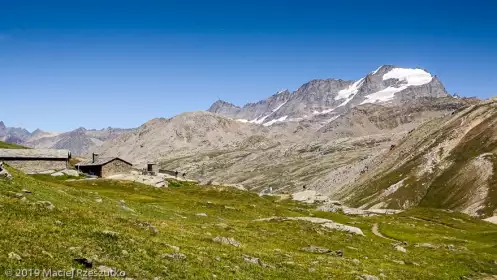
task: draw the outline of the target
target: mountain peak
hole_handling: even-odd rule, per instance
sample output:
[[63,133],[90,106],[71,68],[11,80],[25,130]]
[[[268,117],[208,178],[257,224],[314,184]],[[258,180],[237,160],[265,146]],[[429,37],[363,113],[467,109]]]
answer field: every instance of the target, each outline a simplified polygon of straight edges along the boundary
[[87,129],[83,127],[80,127],[76,129],[71,132],[78,133],[84,133],[88,130]]
[[310,119],[317,115],[340,114],[353,107],[368,103],[378,103],[395,106],[411,100],[427,97],[447,97],[448,93],[436,76],[421,68],[411,68],[401,67],[389,64],[385,64],[370,72],[364,77],[356,81],[332,78],[326,79],[313,79],[302,85],[293,93],[284,90],[280,91],[268,98],[239,107],[227,102],[219,100],[210,107],[209,112],[220,114],[232,118],[260,124],[273,123],[277,121],[286,121]]
[[212,113],[216,113],[224,115],[228,115],[235,114],[241,109],[240,107],[228,102],[219,99],[214,103],[211,106],[207,111]]
[[45,133],[44,131],[38,128],[31,133],[32,135],[33,136]]
[[284,94],[288,94],[291,92],[287,89],[283,89],[285,90],[281,90],[276,93],[276,95]]
[[395,68],[399,68],[397,66],[391,65],[385,64],[387,65],[382,65],[375,70],[376,71],[370,72],[370,75],[384,74]]
[[3,121],[0,121],[0,129],[5,129],[6,127]]

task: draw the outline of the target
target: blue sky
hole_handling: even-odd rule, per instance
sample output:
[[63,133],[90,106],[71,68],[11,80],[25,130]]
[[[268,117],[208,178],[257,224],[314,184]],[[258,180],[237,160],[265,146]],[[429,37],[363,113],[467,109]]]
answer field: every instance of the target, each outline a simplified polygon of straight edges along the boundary
[[50,131],[65,131],[77,128],[136,127],[155,117],[170,117],[182,112],[207,109],[218,98],[240,105],[265,98],[282,89],[294,90],[311,79],[326,78],[358,79],[384,63],[408,67],[422,67],[439,76],[449,92],[484,98],[497,95],[497,34],[496,1],[398,1],[385,0],[327,1],[185,1],[49,1],[0,1],[0,118],[9,126],[21,126],[32,130],[39,128]]

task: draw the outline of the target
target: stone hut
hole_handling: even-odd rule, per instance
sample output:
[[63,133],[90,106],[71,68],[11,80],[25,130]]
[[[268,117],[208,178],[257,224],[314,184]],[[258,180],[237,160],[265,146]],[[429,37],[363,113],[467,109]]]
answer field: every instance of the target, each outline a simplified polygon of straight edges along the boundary
[[147,166],[147,173],[153,175],[155,175],[159,173],[159,169],[157,164],[155,163],[148,163]]
[[132,168],[132,164],[120,158],[116,157],[101,157],[97,154],[94,153],[91,160],[84,161],[77,164],[75,166],[78,170],[82,172],[90,175],[94,175],[100,177],[108,177],[112,175],[118,174],[127,173],[131,172]]
[[48,149],[0,149],[0,160],[12,167],[27,173],[33,173],[51,170],[59,170],[66,169],[71,155],[70,151],[66,150]]

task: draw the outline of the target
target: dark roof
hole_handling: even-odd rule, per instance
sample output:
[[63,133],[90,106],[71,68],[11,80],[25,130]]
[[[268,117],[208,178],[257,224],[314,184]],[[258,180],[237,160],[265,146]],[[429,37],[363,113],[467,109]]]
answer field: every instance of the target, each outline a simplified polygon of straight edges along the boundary
[[130,165],[132,165],[131,163],[124,160],[120,158],[116,157],[100,157],[94,162],[92,159],[80,162],[75,165],[78,166],[102,166],[116,159],[124,162]]
[[17,159],[21,158],[30,159],[65,159],[65,160],[69,159],[71,154],[69,150],[47,149],[0,149],[0,158],[6,159],[8,158]]

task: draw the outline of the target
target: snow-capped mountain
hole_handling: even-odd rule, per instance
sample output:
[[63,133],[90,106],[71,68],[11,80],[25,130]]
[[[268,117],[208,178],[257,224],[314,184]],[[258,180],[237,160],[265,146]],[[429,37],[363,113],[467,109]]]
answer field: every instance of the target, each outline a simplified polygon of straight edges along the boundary
[[429,97],[446,97],[450,96],[437,77],[422,69],[401,68],[385,64],[357,81],[348,81],[339,79],[313,80],[303,85],[291,94],[288,90],[279,92],[264,100],[239,107],[227,102],[220,100],[213,104],[208,111],[226,116],[240,121],[261,124],[268,126],[279,122],[296,121],[313,118],[317,115],[327,114],[334,118],[351,108],[366,103],[380,104],[386,106],[397,105],[420,98]]

